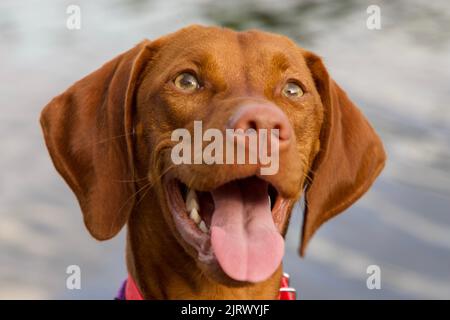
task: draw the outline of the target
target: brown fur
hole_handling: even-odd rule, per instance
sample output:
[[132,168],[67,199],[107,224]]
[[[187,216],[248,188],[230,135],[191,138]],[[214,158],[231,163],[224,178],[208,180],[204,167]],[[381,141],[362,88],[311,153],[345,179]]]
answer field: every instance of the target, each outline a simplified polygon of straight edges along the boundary
[[[49,103],[42,112],[41,121],[47,146],[55,166],[77,196],[87,228],[96,239],[105,240],[115,236],[127,222],[127,266],[145,298],[162,299],[276,299],[282,266],[266,281],[255,284],[233,282],[217,275],[219,271],[210,270],[197,261],[195,252],[179,235],[169,213],[161,178],[167,173],[200,190],[207,190],[231,180],[255,174],[257,167],[249,165],[181,165],[174,167],[170,162],[171,131],[185,127],[191,129],[193,120],[203,120],[205,128],[223,128],[225,122],[236,110],[237,106],[247,102],[269,102],[279,107],[288,117],[294,133],[293,142],[280,152],[280,171],[268,178],[288,201],[288,214],[305,189],[306,206],[301,249],[302,255],[309,240],[322,223],[344,210],[366,192],[384,166],[385,155],[381,141],[362,114],[329,76],[320,58],[296,45],[285,37],[258,31],[239,32],[213,27],[192,26],[154,41],[144,41],[76,83]],[[189,96],[176,90],[170,80],[185,69],[196,71],[206,81],[202,90]],[[294,102],[280,95],[281,86],[290,78],[297,78],[305,88],[305,95]],[[284,235],[290,218],[273,217],[282,221]]]

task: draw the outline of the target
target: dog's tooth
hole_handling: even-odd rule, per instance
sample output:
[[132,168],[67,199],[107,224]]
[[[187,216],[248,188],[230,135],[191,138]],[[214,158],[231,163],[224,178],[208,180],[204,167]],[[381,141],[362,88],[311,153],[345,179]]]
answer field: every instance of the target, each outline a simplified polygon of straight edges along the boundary
[[200,208],[199,209],[198,199],[195,190],[191,189],[189,189],[186,199],[186,208],[189,213],[190,211],[191,213],[192,209],[196,209],[198,212]]
[[199,225],[200,230],[204,232],[205,233],[209,232],[208,231],[208,229],[204,221],[203,220],[199,223],[198,227]]
[[269,208],[271,208],[271,200],[270,196],[268,196]]
[[192,208],[191,212],[190,210],[190,216],[189,214],[190,219],[194,221],[196,224],[200,223],[201,219],[201,218],[197,210],[198,209]]

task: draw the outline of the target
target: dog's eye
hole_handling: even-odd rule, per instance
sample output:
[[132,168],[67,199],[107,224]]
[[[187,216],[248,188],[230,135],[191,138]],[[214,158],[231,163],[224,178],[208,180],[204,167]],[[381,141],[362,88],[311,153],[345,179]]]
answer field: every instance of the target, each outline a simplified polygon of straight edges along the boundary
[[180,74],[175,78],[174,83],[176,87],[185,91],[192,92],[196,90],[200,87],[199,83],[196,77],[190,73],[186,72]]
[[289,82],[283,87],[282,94],[285,96],[289,98],[294,98],[303,96],[304,93],[301,87],[297,84],[293,82]]

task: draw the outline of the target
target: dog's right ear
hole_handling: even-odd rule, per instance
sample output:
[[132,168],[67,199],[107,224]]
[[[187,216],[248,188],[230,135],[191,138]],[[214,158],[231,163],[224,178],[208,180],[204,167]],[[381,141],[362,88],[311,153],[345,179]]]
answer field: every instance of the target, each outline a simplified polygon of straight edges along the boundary
[[150,59],[151,51],[149,41],[144,41],[133,48],[108,62],[99,69],[77,82],[63,93],[52,100],[42,111],[40,120],[48,150],[55,166],[77,197],[84,216],[84,221],[91,235],[100,240],[106,240],[117,234],[126,222],[134,205],[134,191],[133,152],[133,117],[134,93],[139,81],[141,72]]

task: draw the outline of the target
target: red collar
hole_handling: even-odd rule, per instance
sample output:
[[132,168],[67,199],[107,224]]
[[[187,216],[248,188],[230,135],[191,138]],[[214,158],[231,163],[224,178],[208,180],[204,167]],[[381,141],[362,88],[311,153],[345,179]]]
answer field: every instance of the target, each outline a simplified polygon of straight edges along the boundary
[[[289,275],[285,272],[281,280],[278,298],[280,300],[296,300],[296,289],[289,287]],[[124,295],[125,300],[144,300],[135,282],[129,275],[125,285],[125,290]]]

